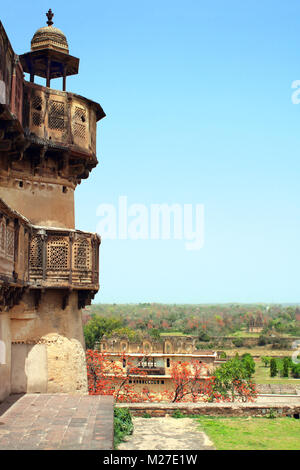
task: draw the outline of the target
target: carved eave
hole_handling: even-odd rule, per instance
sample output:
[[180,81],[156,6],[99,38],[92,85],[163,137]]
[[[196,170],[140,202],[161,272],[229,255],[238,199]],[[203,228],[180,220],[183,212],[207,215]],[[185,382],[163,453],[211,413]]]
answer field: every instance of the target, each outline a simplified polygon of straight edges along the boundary
[[79,59],[66,53],[54,50],[50,48],[41,49],[23,54],[19,56],[24,72],[33,74],[43,78],[47,78],[47,62],[49,61],[51,65],[50,70],[50,79],[58,78],[63,76],[63,67],[65,67],[65,75],[68,76],[78,74],[79,63]]
[[26,138],[21,124],[17,118],[10,110],[8,106],[4,104],[0,104],[0,153],[6,155],[14,157],[20,159],[23,157],[23,154],[28,145],[27,139]]
[[0,311],[7,311],[19,303],[27,287],[11,283],[11,282],[0,279]]
[[[52,142],[48,140],[39,138],[31,134],[26,137],[27,146],[24,142],[23,149],[27,149],[22,154],[22,158],[30,160],[33,174],[37,173],[42,162],[47,160],[49,157],[54,158],[57,162],[58,172],[56,176],[61,176],[67,179],[76,185],[80,183],[82,179],[87,179],[91,170],[97,166],[98,162],[96,155],[92,155],[75,145],[65,145]],[[7,151],[8,157],[14,157],[14,155],[11,151]],[[16,153],[16,157],[18,157],[18,153]]]

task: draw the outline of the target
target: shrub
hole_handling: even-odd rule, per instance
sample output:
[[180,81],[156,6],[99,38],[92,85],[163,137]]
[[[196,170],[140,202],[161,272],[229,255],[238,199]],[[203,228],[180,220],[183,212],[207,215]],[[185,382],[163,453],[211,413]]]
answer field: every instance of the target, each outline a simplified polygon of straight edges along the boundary
[[234,346],[238,348],[243,346],[244,342],[242,338],[236,338],[238,339],[234,339],[233,342]]
[[125,436],[132,434],[133,430],[133,425],[131,416],[130,412],[128,408],[115,408],[114,411],[114,446],[115,448],[123,441]]
[[267,339],[264,335],[260,335],[262,336],[259,336],[258,340],[258,344],[259,346],[263,346],[267,344]]
[[271,357],[263,356],[261,358],[262,363],[263,361],[264,367],[269,367],[270,365]]
[[270,419],[275,419],[277,416],[277,412],[272,408],[270,408],[269,413],[266,417]]
[[184,416],[181,412],[180,410],[176,410],[172,413],[172,417],[175,418],[183,418]]
[[201,330],[200,329],[198,336],[198,340],[201,341],[208,342],[210,341],[210,337],[205,331]]
[[199,350],[203,350],[214,349],[214,343],[201,343],[197,342],[196,345],[196,349]]
[[276,338],[272,340],[272,349],[286,349],[287,347],[287,341],[283,338]]

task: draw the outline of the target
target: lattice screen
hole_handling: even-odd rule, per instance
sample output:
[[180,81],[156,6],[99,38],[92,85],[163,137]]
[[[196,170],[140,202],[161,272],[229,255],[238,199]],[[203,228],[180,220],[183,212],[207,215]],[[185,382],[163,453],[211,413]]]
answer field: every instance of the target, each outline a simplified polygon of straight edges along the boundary
[[84,270],[91,270],[91,264],[90,247],[88,241],[84,239],[80,240],[78,240],[74,242],[73,246],[74,266],[75,269]]
[[42,123],[42,103],[43,105],[42,97],[38,95],[34,95],[32,99],[32,124],[40,127]]
[[91,145],[93,150],[96,151],[96,115],[93,111],[90,115],[89,127],[91,135]]
[[59,130],[63,130],[65,127],[65,120],[64,116],[65,112],[65,107],[63,102],[58,101],[50,100],[49,105],[49,128]]
[[84,108],[76,107],[75,106],[74,122],[73,133],[74,131],[74,136],[78,137],[83,140],[85,140],[86,136],[86,111]]
[[6,236],[6,226],[4,221],[3,218],[0,224],[0,250],[3,252],[5,252]]
[[68,240],[64,239],[60,237],[51,237],[47,242],[47,268],[55,270],[64,269],[68,269],[68,261],[69,245]]
[[14,256],[14,229],[11,227],[7,227],[6,234],[6,255],[9,257],[13,258]]
[[93,258],[94,266],[94,270],[97,272],[99,268],[99,258],[98,260],[99,253],[99,249],[97,245],[94,245],[93,250]]
[[29,251],[28,238],[26,234],[24,234],[24,260],[25,272],[28,266],[29,256]]
[[30,262],[30,267],[33,268],[42,268],[42,240],[41,238],[37,236],[32,239],[30,245],[30,252],[29,256]]

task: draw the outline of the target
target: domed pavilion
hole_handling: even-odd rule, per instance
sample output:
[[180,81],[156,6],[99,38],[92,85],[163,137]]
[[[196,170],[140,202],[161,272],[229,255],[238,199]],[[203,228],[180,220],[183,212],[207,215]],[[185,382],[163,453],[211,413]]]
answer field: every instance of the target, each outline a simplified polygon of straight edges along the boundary
[[34,76],[38,76],[46,79],[46,86],[50,88],[50,83],[51,79],[63,77],[63,83],[62,90],[66,91],[66,76],[78,74],[79,63],[79,59],[69,54],[69,49],[67,39],[64,33],[59,29],[53,26],[53,13],[50,9],[46,14],[48,20],[47,25],[38,29],[35,33],[31,41],[31,51],[20,56],[20,60],[24,71],[30,74],[30,81],[34,83]]

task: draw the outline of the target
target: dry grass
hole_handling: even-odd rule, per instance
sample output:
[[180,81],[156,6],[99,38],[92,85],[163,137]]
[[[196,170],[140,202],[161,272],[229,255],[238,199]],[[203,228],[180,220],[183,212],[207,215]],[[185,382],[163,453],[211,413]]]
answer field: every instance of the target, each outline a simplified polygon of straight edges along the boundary
[[234,356],[237,352],[240,356],[245,353],[249,353],[253,356],[259,356],[257,357],[266,356],[291,356],[294,351],[295,350],[280,349],[276,349],[268,348],[265,346],[255,346],[257,347],[249,348],[245,347],[237,348],[232,348],[228,349],[224,348],[221,350],[225,351],[228,356]]

